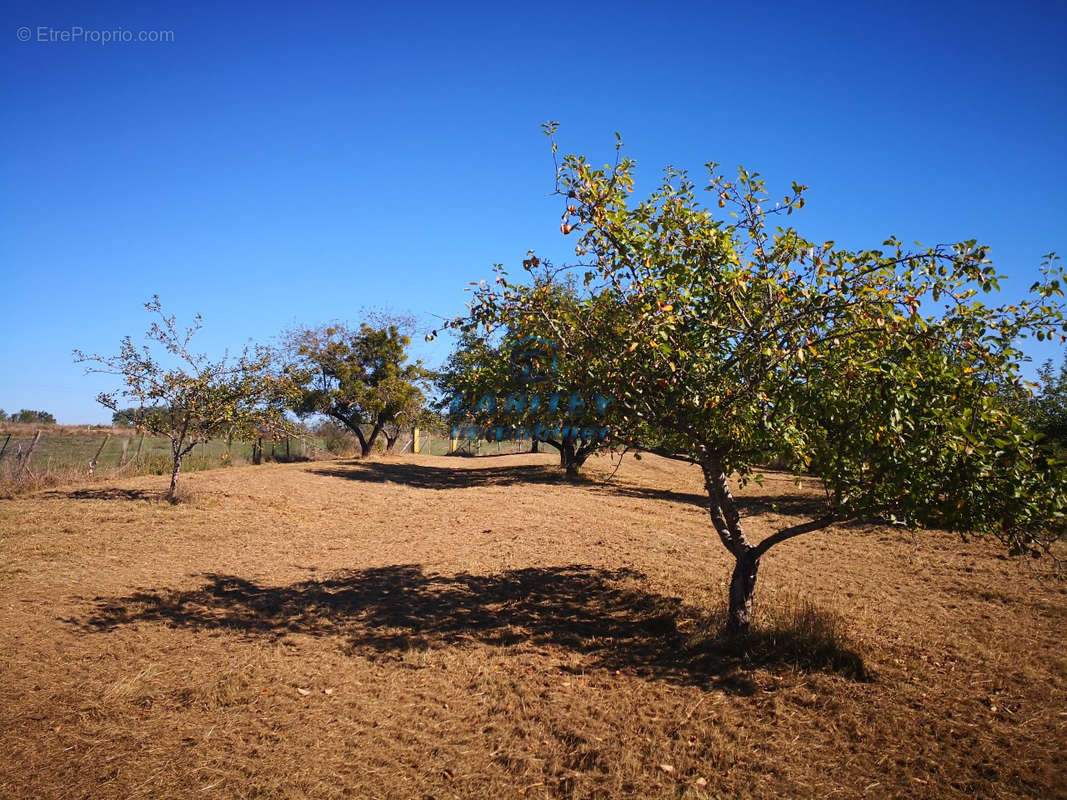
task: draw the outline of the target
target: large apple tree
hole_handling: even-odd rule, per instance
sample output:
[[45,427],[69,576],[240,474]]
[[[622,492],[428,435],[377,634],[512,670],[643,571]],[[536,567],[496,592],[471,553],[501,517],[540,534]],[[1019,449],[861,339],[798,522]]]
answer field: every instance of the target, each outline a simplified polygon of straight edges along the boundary
[[[729,591],[729,630],[743,633],[750,626],[759,563],[770,549],[790,539],[850,520],[879,517],[917,530],[928,526],[1000,537],[1014,554],[1052,554],[1065,529],[1067,470],[1042,454],[1019,409],[1028,390],[1019,373],[1021,338],[1063,337],[1062,272],[1054,255],[1047,255],[1026,298],[1010,304],[997,301],[999,276],[976,240],[910,250],[893,237],[874,249],[855,250],[805,238],[784,220],[804,205],[804,185],[772,198],[758,174],[739,169],[736,179],[725,177],[710,161],[703,193],[684,171],[668,168],[660,186],[645,199],[634,201],[634,165],[617,143],[615,164],[596,169],[581,155],[559,156],[553,139],[557,188],[563,204],[562,233],[576,238],[574,270],[584,288],[580,302],[562,304],[498,267],[497,280],[479,284],[468,314],[451,322],[460,329],[479,330],[530,320],[551,333],[569,364],[580,366],[584,383],[613,396],[614,440],[700,465],[712,528],[735,561]],[[825,489],[819,512],[755,542],[747,534],[730,482],[745,484],[774,459]]]

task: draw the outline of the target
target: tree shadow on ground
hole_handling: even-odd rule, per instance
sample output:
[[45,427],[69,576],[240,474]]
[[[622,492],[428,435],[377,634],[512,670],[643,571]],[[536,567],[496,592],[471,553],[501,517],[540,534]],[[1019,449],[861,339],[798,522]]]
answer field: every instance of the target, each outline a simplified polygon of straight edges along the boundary
[[[415,488],[439,490],[522,484],[578,485],[593,491],[619,496],[687,504],[707,509],[708,499],[705,494],[654,488],[601,481],[585,476],[568,477],[559,469],[550,465],[523,465],[480,467],[435,466],[406,463],[352,461],[308,470],[313,474],[369,483],[397,483]],[[737,497],[738,507],[746,514],[771,512],[794,516],[818,516],[825,512],[825,502],[817,496],[775,494],[753,495]]]
[[307,470],[312,474],[370,483],[398,483],[416,488],[436,490],[522,484],[557,484],[588,483],[588,479],[581,476],[569,478],[560,470],[549,465],[528,465],[483,467],[471,468],[455,465],[439,467],[406,463],[350,461],[325,467],[318,467]]
[[96,500],[122,500],[126,501],[143,500],[159,500],[164,496],[164,492],[133,489],[109,488],[97,488],[70,490],[53,490],[42,493],[41,497],[48,499]]
[[208,574],[202,587],[187,591],[158,590],[109,599],[97,598],[97,610],[84,620],[68,620],[88,632],[106,632],[124,625],[147,622],[197,630],[228,630],[252,636],[281,637],[290,633],[339,638],[351,654],[370,658],[399,657],[408,650],[479,646],[508,647],[559,647],[587,656],[583,669],[622,670],[651,679],[719,688],[739,694],[757,690],[749,674],[753,667],[792,668],[804,671],[832,671],[859,681],[869,678],[860,655],[836,639],[825,640],[815,626],[792,631],[762,630],[740,640],[717,634],[722,618],[642,588],[642,574],[626,569],[608,570],[579,565],[511,570],[497,575],[428,575],[416,564],[342,571],[324,580],[310,580],[283,586],[265,586],[236,576]]

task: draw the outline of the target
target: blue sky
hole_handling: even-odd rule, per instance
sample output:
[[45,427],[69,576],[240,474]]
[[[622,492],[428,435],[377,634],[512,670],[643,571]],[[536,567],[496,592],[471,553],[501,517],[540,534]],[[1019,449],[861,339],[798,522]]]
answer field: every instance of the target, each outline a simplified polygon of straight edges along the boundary
[[[613,3],[597,4],[249,4],[59,3],[5,2],[0,38],[3,144],[0,161],[0,409],[47,409],[65,423],[109,421],[92,397],[111,383],[71,362],[71,348],[112,354],[124,334],[141,335],[149,322],[141,304],[155,293],[181,318],[203,314],[202,348],[210,353],[270,339],[292,323],[358,319],[361,307],[407,309],[428,321],[462,312],[466,282],[487,276],[494,261],[517,266],[528,248],[558,260],[566,254],[542,121],[559,120],[561,148],[607,162],[618,130],[648,187],[667,162],[699,172],[707,159],[758,170],[776,187],[797,180],[811,187],[805,212],[792,218],[802,233],[852,246],[876,246],[890,234],[928,244],[976,238],[989,244],[1009,295],[1025,291],[1044,252],[1067,252],[1067,11],[1062,3],[820,4]],[[172,43],[38,41],[77,27],[87,31],[173,31]],[[446,355],[448,342],[417,343],[415,353],[435,365]],[[1034,358],[1061,357],[1062,349],[1034,345]]]

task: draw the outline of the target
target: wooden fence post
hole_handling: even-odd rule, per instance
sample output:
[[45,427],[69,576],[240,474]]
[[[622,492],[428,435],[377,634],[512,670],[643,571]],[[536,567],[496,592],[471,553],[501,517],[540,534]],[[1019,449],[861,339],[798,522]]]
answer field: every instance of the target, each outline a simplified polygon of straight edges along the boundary
[[2,459],[5,452],[9,443],[11,438],[11,434],[7,434],[7,436],[3,445],[0,449],[0,459]]
[[122,441],[122,448],[120,456],[120,468],[125,466],[130,439],[125,437]]
[[105,436],[103,441],[92,460],[89,463],[89,476],[93,477],[98,460],[103,450],[110,438],[110,433]]
[[41,431],[37,429],[35,436],[28,449],[25,453],[21,453],[20,447],[20,459],[18,467],[16,471],[16,478],[20,477],[23,471],[28,469],[30,459],[37,444],[41,437]]

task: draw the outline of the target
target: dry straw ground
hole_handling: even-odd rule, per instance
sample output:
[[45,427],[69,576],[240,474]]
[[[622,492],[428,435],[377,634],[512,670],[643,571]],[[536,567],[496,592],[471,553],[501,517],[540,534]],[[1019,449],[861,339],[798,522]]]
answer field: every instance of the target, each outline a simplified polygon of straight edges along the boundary
[[[375,798],[1064,797],[1067,656],[1062,645],[1067,599],[1062,582],[1043,581],[990,546],[935,533],[915,539],[897,529],[859,525],[800,538],[771,552],[760,576],[760,631],[741,652],[714,636],[728,564],[702,510],[696,471],[654,458],[626,461],[613,484],[560,482],[548,455],[469,459],[425,458],[240,467],[187,476],[192,498],[174,507],[154,499],[165,478],[145,477],[0,500],[0,796],[14,798]],[[811,495],[774,475],[742,493],[751,530],[760,535],[804,512]],[[612,465],[601,460],[590,470],[603,476]]]

